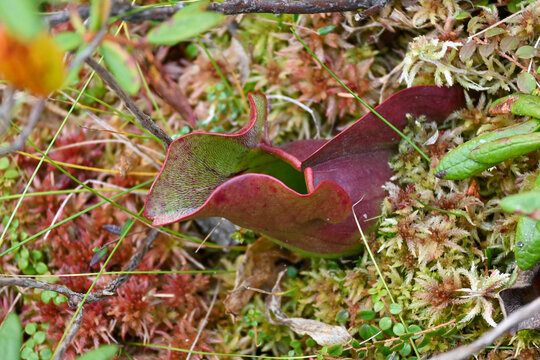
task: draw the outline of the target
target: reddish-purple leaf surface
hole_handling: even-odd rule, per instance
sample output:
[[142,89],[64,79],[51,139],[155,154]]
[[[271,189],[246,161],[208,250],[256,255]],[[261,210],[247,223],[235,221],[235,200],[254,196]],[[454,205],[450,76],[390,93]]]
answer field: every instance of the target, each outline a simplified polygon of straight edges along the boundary
[[[154,183],[147,199],[145,214],[156,226],[189,219],[216,216],[224,217],[236,224],[259,232],[285,246],[308,253],[329,256],[352,253],[360,247],[360,236],[352,212],[352,205],[357,202],[355,211],[364,231],[371,231],[385,194],[382,186],[393,175],[387,161],[395,152],[401,137],[370,112],[331,140],[309,140],[293,142],[280,148],[272,146],[266,136],[266,99],[261,93],[251,93],[249,97],[251,109],[249,125],[238,133],[231,135],[196,132],[184,136],[171,143],[164,166]],[[441,121],[464,104],[463,93],[460,87],[442,88],[431,86],[419,86],[398,92],[375,109],[401,131],[407,124],[406,113],[415,116],[425,115],[427,121]]]

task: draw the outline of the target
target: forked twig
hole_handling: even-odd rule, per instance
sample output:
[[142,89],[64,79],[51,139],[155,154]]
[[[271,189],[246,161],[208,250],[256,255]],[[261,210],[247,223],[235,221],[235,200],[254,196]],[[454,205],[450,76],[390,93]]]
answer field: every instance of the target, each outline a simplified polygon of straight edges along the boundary
[[[67,349],[72,342],[81,326],[83,317],[84,305],[101,301],[115,294],[118,288],[128,280],[132,274],[130,273],[138,267],[146,253],[150,250],[151,246],[159,234],[158,230],[151,230],[147,236],[142,246],[138,249],[125,266],[124,271],[129,273],[122,274],[111,281],[103,290],[92,293],[87,296],[85,303],[81,308],[74,320],[64,340],[59,346],[54,360],[62,360]],[[22,288],[35,288],[55,292],[63,295],[67,297],[69,306],[73,308],[78,306],[85,297],[84,293],[75,292],[65,286],[50,283],[30,278],[12,277],[0,277],[0,286],[16,286]]]

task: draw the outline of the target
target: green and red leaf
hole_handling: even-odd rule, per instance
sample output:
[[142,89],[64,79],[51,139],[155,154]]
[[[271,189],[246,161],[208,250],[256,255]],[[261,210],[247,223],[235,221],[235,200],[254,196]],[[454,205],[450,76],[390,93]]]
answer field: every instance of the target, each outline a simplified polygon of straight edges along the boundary
[[[266,136],[266,98],[258,92],[249,95],[251,108],[250,122],[241,132],[229,135],[197,132],[183,136],[171,144],[165,163],[148,196],[145,215],[157,226],[183,220],[215,216],[224,217],[239,225],[259,232],[285,246],[311,254],[331,256],[354,252],[360,247],[359,234],[352,211],[353,204],[358,202],[355,212],[365,230],[371,230],[385,194],[382,187],[393,175],[388,165],[389,157],[395,153],[401,137],[371,113],[356,122],[330,141],[312,140],[294,142],[283,147],[272,146]],[[432,86],[421,86],[400,91],[375,109],[401,131],[408,124],[407,113],[415,117],[425,115],[429,121],[441,121],[463,105],[463,94],[460,88],[440,88]]]

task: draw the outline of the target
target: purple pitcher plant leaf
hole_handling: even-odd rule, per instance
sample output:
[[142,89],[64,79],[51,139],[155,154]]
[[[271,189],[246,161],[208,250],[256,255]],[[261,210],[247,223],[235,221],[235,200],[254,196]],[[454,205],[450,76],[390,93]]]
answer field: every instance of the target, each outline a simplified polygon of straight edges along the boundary
[[[400,136],[370,112],[331,140],[301,140],[280,147],[272,146],[267,134],[267,102],[263,93],[249,93],[250,117],[247,127],[234,134],[221,134],[196,132],[180,137],[170,145],[164,166],[152,186],[146,202],[145,216],[157,227],[178,221],[217,216],[226,218],[238,225],[260,233],[284,246],[306,253],[322,256],[335,256],[355,252],[361,247],[360,234],[353,216],[353,205],[358,202],[354,209],[364,231],[372,231],[386,192],[382,187],[393,174],[387,162],[396,151]],[[401,131],[408,123],[407,114],[417,117],[424,114],[427,121],[441,121],[464,104],[463,90],[458,87],[447,88],[432,86],[419,86],[399,91],[375,109]]]

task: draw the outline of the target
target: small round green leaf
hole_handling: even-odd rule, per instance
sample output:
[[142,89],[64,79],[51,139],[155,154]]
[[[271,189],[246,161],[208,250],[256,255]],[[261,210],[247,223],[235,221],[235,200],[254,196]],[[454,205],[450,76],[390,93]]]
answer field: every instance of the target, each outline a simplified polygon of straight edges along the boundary
[[505,53],[512,50],[516,49],[519,44],[520,39],[516,36],[506,36],[501,40],[500,45],[500,50]]
[[4,157],[0,158],[0,171],[6,170],[9,167],[10,163],[9,159],[7,157]]
[[393,303],[389,305],[389,310],[391,314],[396,315],[402,312],[402,308],[399,304]]
[[332,346],[328,349],[328,354],[332,356],[339,356],[342,354],[343,350],[343,349],[342,345],[338,345],[340,344]]
[[412,349],[411,345],[409,343],[405,342],[403,346],[399,351],[400,355],[404,356],[408,356],[411,353]]
[[516,56],[519,58],[523,58],[527,59],[535,57],[537,53],[537,49],[534,48],[534,47],[527,45],[519,48],[518,49],[516,52]]
[[384,303],[381,301],[377,301],[376,303],[375,301],[374,307],[374,311],[377,312],[378,312],[384,309]]
[[336,321],[340,323],[344,323],[349,319],[350,315],[348,311],[343,309],[336,314]]
[[41,344],[45,341],[46,337],[45,332],[41,331],[37,331],[33,336],[33,338],[37,344]]
[[405,328],[403,324],[399,323],[398,323],[393,326],[393,331],[395,335],[399,336],[405,334]]
[[381,330],[385,331],[391,328],[393,323],[392,324],[392,320],[388,317],[383,317],[379,322],[379,326]]
[[366,340],[374,336],[378,333],[375,328],[368,324],[363,324],[360,329],[359,332],[359,333],[362,338],[362,339]]
[[364,310],[366,311],[360,311],[359,314],[358,314],[361,319],[365,321],[369,321],[375,318],[376,314],[374,311],[368,310]]
[[527,72],[521,72],[517,77],[517,83],[519,90],[525,93],[529,94],[536,89],[536,81],[533,75]]
[[17,170],[13,169],[10,169],[5,172],[4,176],[9,179],[14,179],[18,177],[19,175]]
[[35,323],[28,323],[25,327],[24,329],[25,333],[29,335],[33,335],[36,332],[37,328],[37,324]]
[[39,352],[40,360],[50,360],[52,356],[53,353],[52,352],[49,348],[44,348]]
[[496,28],[492,28],[486,31],[485,35],[486,37],[490,37],[502,34],[506,32],[507,31],[503,29],[498,27],[494,27]]

